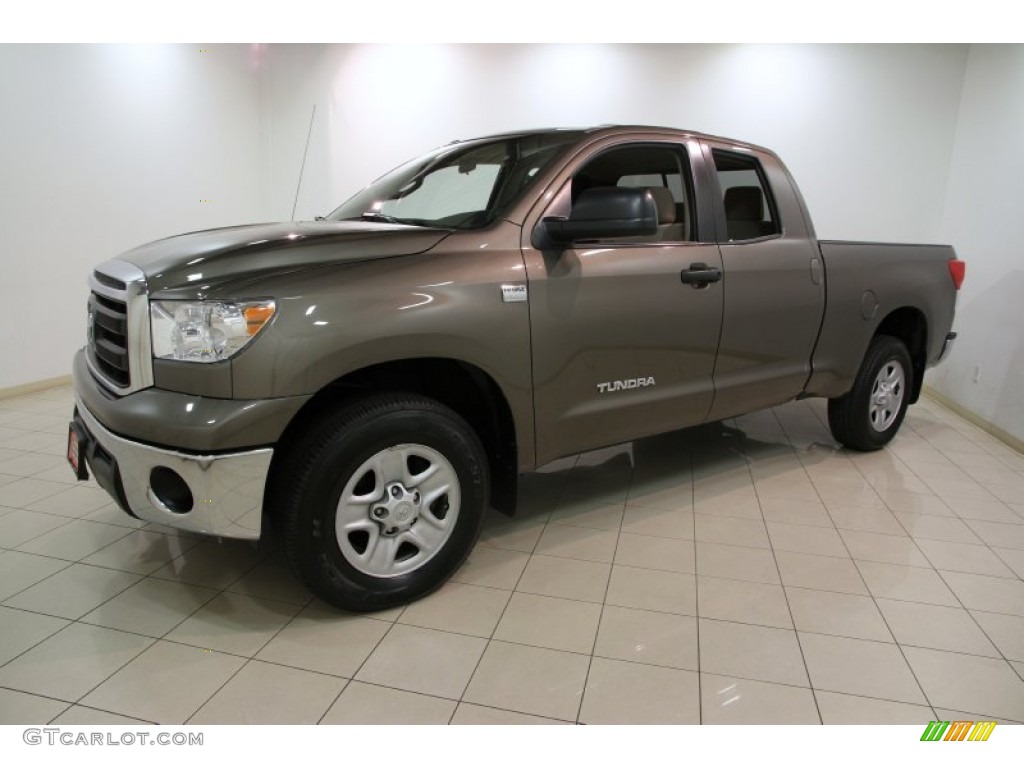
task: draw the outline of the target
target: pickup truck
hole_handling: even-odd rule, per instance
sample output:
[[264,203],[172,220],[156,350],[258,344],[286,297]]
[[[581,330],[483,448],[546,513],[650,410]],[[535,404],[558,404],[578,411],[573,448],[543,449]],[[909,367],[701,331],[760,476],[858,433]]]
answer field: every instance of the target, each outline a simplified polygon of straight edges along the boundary
[[949,246],[818,241],[800,193],[776,154],[735,140],[663,128],[619,126],[579,130],[536,130],[453,142],[393,170],[318,221],[259,224],[194,232],[145,244],[97,267],[90,279],[87,344],[73,359],[76,408],[69,429],[68,459],[79,478],[95,477],[127,513],[144,520],[220,537],[254,539],[276,530],[292,568],[314,594],[346,610],[374,610],[419,598],[440,586],[470,554],[489,508],[514,513],[519,476],[562,456],[731,417],[805,397],[828,397],[828,420],[836,441],[855,451],[875,451],[889,443],[921,390],[923,374],[951,348],[955,298],[966,268]]

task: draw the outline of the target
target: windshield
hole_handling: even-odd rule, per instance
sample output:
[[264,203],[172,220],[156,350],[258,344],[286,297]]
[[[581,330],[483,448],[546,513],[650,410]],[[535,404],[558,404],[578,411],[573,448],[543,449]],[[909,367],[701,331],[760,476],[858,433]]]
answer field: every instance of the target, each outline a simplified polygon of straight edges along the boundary
[[484,227],[499,217],[529,189],[545,169],[565,150],[580,138],[578,130],[547,133],[461,143],[447,146],[403,165],[382,177],[343,204],[326,218],[332,221],[355,220],[378,220],[406,224],[457,229],[474,229]]

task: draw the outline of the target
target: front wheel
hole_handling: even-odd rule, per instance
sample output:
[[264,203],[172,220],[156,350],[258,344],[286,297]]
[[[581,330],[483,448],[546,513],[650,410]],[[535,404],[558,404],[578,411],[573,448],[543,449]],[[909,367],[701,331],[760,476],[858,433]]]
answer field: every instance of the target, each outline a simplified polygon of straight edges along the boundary
[[361,611],[382,609],[414,600],[436,589],[462,564],[478,538],[489,498],[486,455],[475,433],[459,415],[435,401],[412,395],[381,395],[361,400],[334,413],[290,449],[290,455],[281,467],[279,513],[283,515],[284,542],[289,562],[298,576],[317,596],[341,608]]
[[828,405],[828,417],[830,429],[835,439],[848,448],[860,451],[873,451],[884,447],[895,435],[903,422],[909,402],[913,370],[911,359],[904,343],[895,337],[881,335],[874,338],[866,354],[851,391],[841,398],[830,399]]

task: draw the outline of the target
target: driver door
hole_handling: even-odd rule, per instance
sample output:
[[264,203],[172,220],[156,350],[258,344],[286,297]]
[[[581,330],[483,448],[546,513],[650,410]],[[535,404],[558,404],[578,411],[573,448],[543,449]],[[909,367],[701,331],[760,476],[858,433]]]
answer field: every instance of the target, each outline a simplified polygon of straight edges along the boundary
[[528,243],[523,246],[530,293],[533,371],[538,462],[703,422],[714,397],[713,374],[722,320],[723,294],[721,281],[699,284],[685,281],[687,271],[722,269],[718,246],[699,237],[704,230],[712,241],[712,223],[698,216],[697,196],[702,185],[693,178],[689,156],[700,157],[698,145],[661,141],[604,144],[573,162],[552,202],[526,220],[524,239],[548,216],[568,216],[581,190],[597,186],[629,186],[650,189],[658,202],[659,224],[656,235],[578,242],[568,247],[539,249]]

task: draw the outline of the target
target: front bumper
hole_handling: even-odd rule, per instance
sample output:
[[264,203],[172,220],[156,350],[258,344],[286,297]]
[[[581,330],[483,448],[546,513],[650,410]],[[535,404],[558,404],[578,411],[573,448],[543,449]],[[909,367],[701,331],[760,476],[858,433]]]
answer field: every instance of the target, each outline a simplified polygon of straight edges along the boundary
[[[76,395],[77,418],[87,431],[87,439],[95,442],[101,451],[86,451],[88,464],[109,493],[134,515],[143,520],[209,535],[252,540],[260,538],[264,490],[273,452],[270,447],[233,453],[210,455],[193,455],[155,447],[123,438],[107,430]],[[187,486],[190,493],[190,505],[166,503],[153,488],[154,478],[167,471],[175,472]]]

